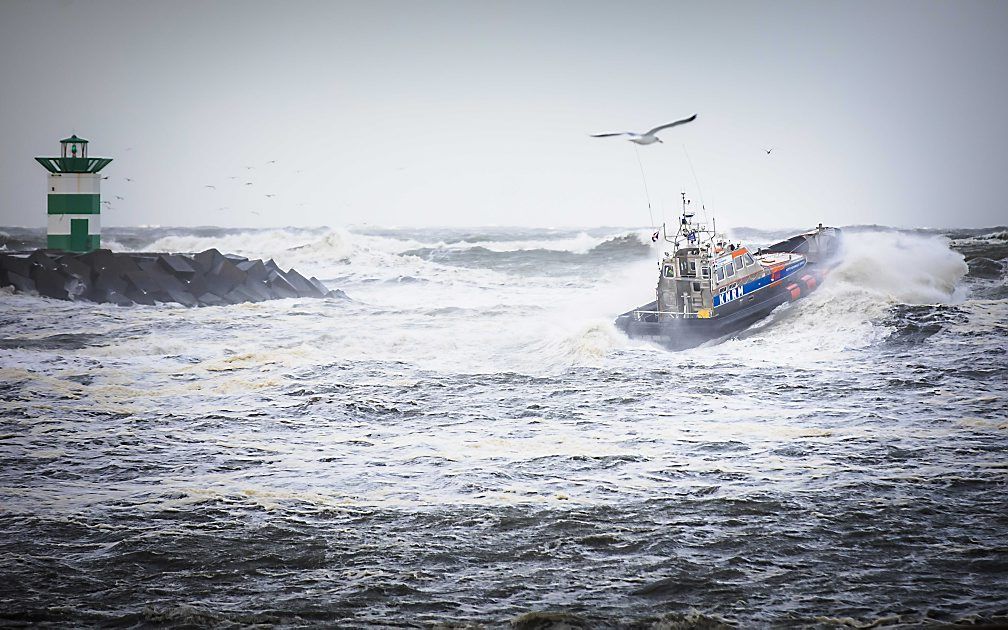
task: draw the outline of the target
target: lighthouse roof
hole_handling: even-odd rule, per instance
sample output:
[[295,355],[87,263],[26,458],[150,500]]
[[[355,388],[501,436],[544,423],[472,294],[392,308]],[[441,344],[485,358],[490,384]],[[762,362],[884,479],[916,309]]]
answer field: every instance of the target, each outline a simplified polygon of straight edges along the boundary
[[71,137],[60,140],[61,143],[85,143],[89,142],[86,139],[80,138],[73,134]]

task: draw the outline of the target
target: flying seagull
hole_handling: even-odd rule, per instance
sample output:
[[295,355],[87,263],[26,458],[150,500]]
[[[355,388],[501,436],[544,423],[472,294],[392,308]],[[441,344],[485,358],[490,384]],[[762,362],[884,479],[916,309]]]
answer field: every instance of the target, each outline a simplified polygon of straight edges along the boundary
[[767,149],[765,150],[767,155],[770,155],[773,149],[773,147],[769,148],[771,149]]
[[628,140],[640,145],[648,145],[656,142],[661,143],[661,139],[656,136],[657,132],[690,122],[696,119],[697,115],[695,115],[677,121],[656,127],[644,133],[630,132],[631,131],[624,132],[600,134],[594,134],[590,137],[603,137],[628,136]]

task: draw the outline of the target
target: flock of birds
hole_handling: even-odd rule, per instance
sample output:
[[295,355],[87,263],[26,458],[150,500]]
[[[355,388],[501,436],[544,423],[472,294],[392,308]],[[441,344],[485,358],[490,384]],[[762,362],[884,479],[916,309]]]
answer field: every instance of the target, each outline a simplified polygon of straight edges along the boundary
[[[257,166],[247,165],[243,167],[248,172],[243,178],[236,175],[228,176],[227,179],[237,184],[237,180],[242,180],[242,187],[250,187],[257,184],[250,172],[255,170]],[[103,210],[115,210],[115,203],[111,200],[102,200]],[[208,191],[218,191],[218,185],[214,184],[206,184],[202,187]],[[130,177],[124,177],[120,178],[114,178],[113,181],[132,183],[134,179]],[[125,201],[126,197],[114,193],[113,198],[116,202]],[[276,193],[263,193],[265,199],[272,200],[276,198]],[[216,208],[216,212],[222,212],[230,210],[231,206],[220,206]],[[264,163],[264,166],[270,166],[279,163],[275,158]],[[257,210],[249,210],[248,212],[253,215],[260,216],[261,212]],[[109,180],[111,176],[104,176],[101,180]],[[297,170],[295,174],[301,174],[302,170]],[[305,203],[300,203],[299,206],[305,206]]]

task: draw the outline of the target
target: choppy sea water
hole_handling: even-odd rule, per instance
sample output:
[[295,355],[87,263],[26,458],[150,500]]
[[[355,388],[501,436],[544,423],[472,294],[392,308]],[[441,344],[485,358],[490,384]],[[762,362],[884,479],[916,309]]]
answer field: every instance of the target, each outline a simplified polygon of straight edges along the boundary
[[[939,233],[861,227],[848,229],[846,258],[818,291],[727,342],[675,354],[627,339],[612,327],[613,316],[653,298],[658,250],[633,230],[431,229],[107,229],[103,242],[120,250],[193,252],[210,247],[252,257],[271,257],[347,292],[351,300],[291,300],[223,307],[116,307],[0,293],[0,624],[428,626],[432,624],[543,627],[881,626],[1008,622],[1008,228]],[[4,228],[1,245],[12,250],[41,244],[39,232]],[[736,236],[756,245],[787,235],[737,229]]]

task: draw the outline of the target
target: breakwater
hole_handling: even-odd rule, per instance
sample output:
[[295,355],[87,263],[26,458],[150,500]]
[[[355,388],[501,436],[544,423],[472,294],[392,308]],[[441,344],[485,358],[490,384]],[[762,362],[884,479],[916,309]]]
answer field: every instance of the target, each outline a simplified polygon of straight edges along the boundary
[[15,291],[66,300],[83,300],[124,305],[170,302],[191,306],[213,306],[296,297],[306,298],[345,297],[342,291],[330,290],[315,277],[306,278],[294,269],[282,270],[272,259],[265,261],[223,254],[216,249],[209,249],[193,255],[161,253],[121,253],[100,249],[87,253],[77,254],[40,250],[0,255],[0,286],[12,286]]

